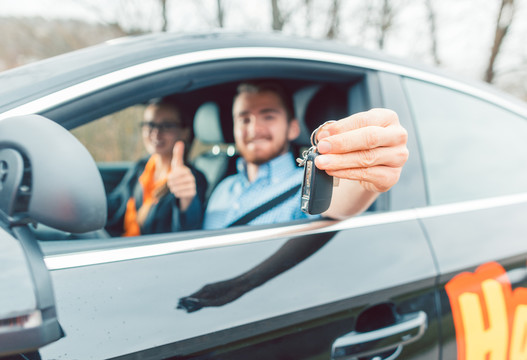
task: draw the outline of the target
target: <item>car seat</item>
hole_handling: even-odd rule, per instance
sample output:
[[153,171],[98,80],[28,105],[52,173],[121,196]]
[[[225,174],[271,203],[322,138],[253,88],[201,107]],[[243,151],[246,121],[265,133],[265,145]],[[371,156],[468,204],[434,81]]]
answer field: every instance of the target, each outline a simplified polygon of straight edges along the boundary
[[206,198],[208,198],[213,190],[220,181],[228,174],[231,163],[234,159],[236,152],[234,144],[225,144],[221,123],[220,110],[218,105],[214,102],[205,102],[197,110],[194,117],[194,134],[197,141],[196,147],[198,147],[196,153],[191,162],[193,166],[204,174],[208,183]]
[[312,96],[305,110],[304,119],[305,125],[309,134],[313,131],[320,125],[326,121],[331,120],[337,120],[348,116],[348,98],[347,91],[339,87],[331,85],[324,85]]

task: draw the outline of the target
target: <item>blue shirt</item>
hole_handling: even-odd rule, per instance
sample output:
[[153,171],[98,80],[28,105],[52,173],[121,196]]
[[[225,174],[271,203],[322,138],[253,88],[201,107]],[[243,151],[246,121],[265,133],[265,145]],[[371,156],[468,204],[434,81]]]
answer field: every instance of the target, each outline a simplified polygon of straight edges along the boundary
[[[238,159],[237,166],[238,173],[228,177],[221,182],[213,192],[205,212],[204,229],[216,229],[225,228],[243,216],[297,185],[301,184],[303,176],[303,168],[298,167],[291,153],[287,153],[259,166],[257,177],[252,183],[248,180],[246,168],[247,164],[242,158]],[[251,221],[250,224],[269,224],[307,218],[317,218],[320,216],[311,216],[304,213],[300,210],[301,189],[297,193]]]

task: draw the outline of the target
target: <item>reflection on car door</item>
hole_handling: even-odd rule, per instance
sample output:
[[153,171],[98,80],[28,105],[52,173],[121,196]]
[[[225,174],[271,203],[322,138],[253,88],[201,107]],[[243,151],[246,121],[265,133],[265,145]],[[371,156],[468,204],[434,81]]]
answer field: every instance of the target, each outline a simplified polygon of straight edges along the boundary
[[[41,350],[43,358],[74,357],[112,358],[128,353],[147,358],[172,357],[225,358],[274,358],[289,359],[330,358],[333,343],[345,335],[354,332],[369,333],[377,328],[383,328],[417,314],[426,315],[427,329],[418,340],[402,347],[401,359],[438,358],[438,334],[434,286],[436,272],[428,244],[417,221],[398,217],[396,213],[367,215],[338,223],[333,229],[320,230],[309,236],[266,236],[264,241],[245,242],[250,238],[280,229],[250,227],[248,231],[231,230],[197,240],[158,243],[155,247],[157,256],[144,255],[154,249],[147,245],[118,250],[84,252],[79,255],[90,255],[93,261],[86,261],[84,266],[68,267],[65,262],[76,255],[56,254],[47,258],[56,291],[59,318],[67,337]],[[214,246],[225,239],[244,238],[244,243]],[[166,235],[170,239],[187,235]]]

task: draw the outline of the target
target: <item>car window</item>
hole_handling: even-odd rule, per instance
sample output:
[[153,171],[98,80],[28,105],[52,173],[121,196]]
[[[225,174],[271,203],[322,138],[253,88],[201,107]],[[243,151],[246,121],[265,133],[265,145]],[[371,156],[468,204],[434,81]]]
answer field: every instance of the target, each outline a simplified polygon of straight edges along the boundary
[[[217,183],[227,176],[236,172],[236,163],[237,155],[234,149],[232,134],[232,99],[238,82],[218,84],[213,87],[193,90],[188,92],[179,92],[167,95],[179,104],[185,104],[184,108],[194,122],[193,140],[188,150],[188,164],[205,175],[208,185],[208,191],[205,195],[205,205],[207,205],[212,191]],[[123,179],[128,182],[130,171],[138,161],[147,157],[139,125],[143,119],[146,104],[151,98],[144,98],[141,102],[118,111],[93,120],[81,126],[72,129],[72,133],[84,144],[93,157],[99,167],[107,195],[109,199],[120,193],[114,191]],[[353,107],[359,109],[367,108],[365,102],[367,89],[363,87],[357,90],[357,84],[362,84],[363,77],[358,81],[355,77],[348,83],[312,83],[305,81],[293,81],[289,84],[294,95],[300,122],[304,129],[300,136],[292,145],[293,156],[297,156],[309,145],[309,135],[322,121],[344,117],[350,112],[350,101]],[[215,183],[210,181],[210,172],[220,175]],[[221,135],[212,137],[211,131],[217,127]],[[110,211],[111,205],[109,211],[109,219],[113,219],[112,214],[122,212]],[[196,124],[203,118],[205,126],[196,126]],[[216,112],[211,110],[214,106],[218,107]],[[352,94],[349,89],[356,89]],[[212,126],[216,121],[218,126]]]
[[138,104],[90,122],[71,131],[90,152],[96,162],[100,163],[113,162],[122,162],[135,161],[142,157],[147,156],[141,139],[140,124],[142,120],[144,109],[144,105]]
[[443,87],[406,77],[404,81],[415,120],[422,150],[430,205],[512,194],[527,191],[527,146],[527,120],[503,108],[478,98]]

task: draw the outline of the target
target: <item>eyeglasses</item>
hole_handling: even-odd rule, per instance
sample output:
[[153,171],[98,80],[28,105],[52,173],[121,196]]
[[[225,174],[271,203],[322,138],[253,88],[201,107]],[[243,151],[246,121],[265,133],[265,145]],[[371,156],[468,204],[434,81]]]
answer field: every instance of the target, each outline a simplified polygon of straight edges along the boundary
[[159,123],[151,122],[146,122],[144,121],[140,123],[141,127],[149,132],[153,131],[153,129],[157,129],[159,133],[160,132],[167,132],[182,128],[183,127],[179,124],[172,122],[163,122]]

